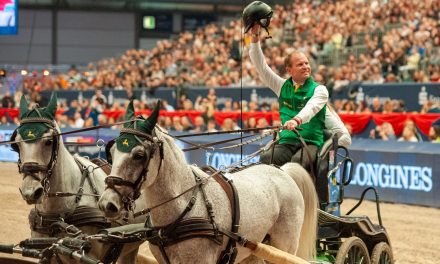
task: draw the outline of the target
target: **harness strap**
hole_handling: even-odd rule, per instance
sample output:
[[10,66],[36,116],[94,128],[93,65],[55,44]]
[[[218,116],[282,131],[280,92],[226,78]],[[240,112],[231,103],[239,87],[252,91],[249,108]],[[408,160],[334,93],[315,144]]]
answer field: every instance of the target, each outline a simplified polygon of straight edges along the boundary
[[162,255],[164,259],[167,264],[171,264],[171,263],[167,254],[166,255],[165,246],[161,244],[158,245],[158,246]]
[[42,117],[41,114],[38,110],[39,109],[35,109],[37,113],[40,117],[27,117],[21,120],[20,121],[20,125],[28,123],[44,123],[45,125],[49,124],[51,128],[54,128],[53,124],[53,120],[46,118]]
[[147,227],[147,240],[152,244],[158,246],[163,245],[164,247],[168,246],[173,245],[182,241],[193,238],[197,237],[201,237],[210,239],[214,241],[218,244],[222,244],[222,237],[217,235],[220,233],[218,229],[214,229],[209,219],[198,217],[192,217],[194,218],[185,219],[180,222],[171,233],[162,232],[163,228],[159,227]]
[[51,226],[55,223],[60,221],[76,227],[88,226],[92,226],[100,228],[107,228],[110,226],[110,222],[108,222],[101,211],[97,208],[85,206],[79,206],[73,211],[62,213],[51,213],[41,212],[34,208],[30,211],[29,216],[29,221],[32,232],[33,231],[44,234],[53,234]]
[[[151,243],[158,246],[166,263],[170,263],[169,259],[165,251],[165,247],[179,242],[188,239],[196,237],[206,237],[214,240],[219,244],[221,244],[221,236],[219,236],[218,228],[215,223],[211,204],[204,193],[203,186],[199,177],[193,171],[198,187],[193,189],[192,195],[186,207],[173,223],[164,227],[153,227],[149,215],[144,227],[151,229],[152,231],[147,239]],[[210,220],[202,218],[195,218],[183,219],[189,211],[191,211],[197,200],[197,195],[200,190],[205,199],[205,204],[207,208]]]
[[91,174],[88,168],[92,167],[89,165],[85,170],[87,173],[86,177],[89,184],[92,192],[93,192],[95,199],[96,202],[98,202],[100,197],[100,194],[94,182],[92,177],[90,177],[95,174],[93,173],[94,169],[92,169],[92,175]]
[[[232,218],[231,231],[220,230],[215,222],[215,218],[211,202],[208,199],[203,187],[204,187],[203,179],[201,178],[193,171],[196,180],[196,184],[191,197],[186,207],[178,217],[172,224],[162,227],[153,227],[149,215],[145,224],[147,234],[146,239],[154,245],[158,246],[165,261],[169,264],[169,259],[164,248],[184,240],[199,237],[210,239],[221,245],[223,238],[220,234],[227,235],[229,238],[226,248],[222,251],[217,262],[219,264],[234,263],[237,253],[236,245],[238,234],[240,215],[240,210],[238,196],[236,189],[231,180],[227,179],[224,175],[220,175],[220,171],[217,171],[210,166],[204,170],[212,173],[212,177],[216,180],[225,192],[230,202]],[[195,217],[183,219],[186,214],[193,208],[197,198],[197,193],[200,190],[205,201],[205,205],[208,212],[209,220],[204,218]]]
[[[182,149],[183,152],[185,152],[200,149],[206,149],[207,147],[211,147],[217,145],[219,145],[230,142],[240,140],[251,137],[255,137],[255,135],[249,135],[247,136],[239,137],[235,137],[235,138],[218,141],[213,142],[204,144],[196,144],[191,147]],[[178,140],[180,140],[179,138]]]
[[[154,137],[151,135],[138,130],[134,128],[135,129],[129,128],[121,128],[120,133],[124,133],[136,135],[141,137],[146,138],[151,141],[154,142]],[[136,125],[136,122],[133,123]],[[133,121],[135,121],[134,119]],[[143,119],[142,121],[144,121]]]
[[104,216],[100,211],[99,209],[95,210],[89,210],[81,212],[82,211],[76,211],[66,219],[66,223],[67,222],[74,224],[74,225],[79,227],[84,226],[93,226],[102,228],[106,228],[110,226],[110,222],[108,222]]
[[[303,147],[302,149],[305,150],[307,156],[309,160],[309,163],[310,173],[314,182],[315,183],[316,183],[317,175],[315,171],[315,166],[314,168],[313,160],[312,156],[311,151],[307,145],[303,138],[295,128],[294,130],[292,130],[297,136],[299,139]],[[301,156],[302,154],[304,152],[301,152]],[[301,158],[302,160],[302,157]]]
[[[76,207],[84,195],[91,196],[95,197],[96,202],[100,201],[99,200],[100,195],[91,177],[90,171],[86,167],[82,165],[78,159],[74,155],[74,159],[78,166],[81,172],[82,176],[80,182],[78,191],[76,193],[66,192],[57,192],[47,193],[48,198],[49,197],[64,197],[75,196],[75,201]],[[85,194],[84,191],[84,186],[85,182],[86,178],[88,182],[93,193],[94,194]]]
[[86,179],[88,175],[89,174],[87,169],[82,166],[76,158],[74,158],[80,169],[82,173],[82,176],[80,182],[79,188],[75,198],[75,202],[77,205],[80,201],[82,197],[84,190],[84,184]]
[[[127,120],[129,121],[124,121],[118,122],[111,124],[98,125],[96,126],[88,127],[76,130],[72,130],[58,133],[56,133],[56,136],[61,136],[66,135],[75,134],[88,131],[95,130],[103,128],[106,128],[119,125],[125,124],[133,121],[131,120]],[[17,142],[18,141],[12,140],[0,141],[0,145],[11,144],[17,143],[20,142],[25,142],[33,140],[36,140],[33,138],[31,139],[21,140]],[[47,138],[52,136],[44,136],[35,139]]]
[[[281,126],[266,126],[268,127],[258,128],[251,128],[234,130],[224,131],[211,132],[193,133],[176,136],[173,137],[176,138],[180,140],[182,138],[198,136],[207,136],[223,134],[234,134],[250,132],[257,132],[263,130],[273,129],[277,129],[278,130],[284,128]],[[170,134],[166,133],[164,133],[170,136],[172,136]]]
[[54,223],[59,221],[63,221],[65,214],[55,214],[45,213],[39,212],[36,208],[32,208],[30,212],[28,217],[31,230],[34,231],[45,234],[51,234],[50,226]]
[[51,232],[51,236],[57,236],[54,234],[59,234],[63,232],[69,235],[70,236],[75,236],[75,237],[81,234],[83,232],[75,226],[67,223],[60,220],[60,221],[55,222],[50,225],[49,229]]
[[164,233],[164,235],[166,235],[174,231],[177,226],[181,223],[183,219],[189,211],[191,211],[197,200],[197,194],[199,190],[201,190],[200,184],[199,186],[198,184],[199,188],[195,188],[192,193],[192,195],[187,205],[180,215],[178,217],[173,223],[162,229]]
[[89,160],[93,163],[99,167],[97,168],[101,168],[108,176],[111,172],[111,163],[110,163],[99,157]]
[[95,194],[95,201],[98,202],[100,197],[100,195],[96,187],[96,186],[91,177],[88,177],[88,181],[92,190],[93,194]]
[[[239,199],[237,191],[234,184],[233,184],[232,180],[226,178],[223,173],[217,173],[213,177],[219,184],[225,192],[229,200],[231,208],[231,216],[232,220],[231,227],[231,233],[238,233],[240,217],[240,212]],[[218,260],[216,264],[234,263],[237,253],[236,245],[236,241],[230,237],[229,238],[226,248],[222,251]],[[202,169],[206,172],[212,173],[216,173],[216,170],[210,166]]]
[[124,244],[120,243],[116,244],[113,244],[110,248],[106,253],[102,261],[103,261],[104,264],[116,263],[116,260],[119,258],[120,254],[121,253],[124,246]]

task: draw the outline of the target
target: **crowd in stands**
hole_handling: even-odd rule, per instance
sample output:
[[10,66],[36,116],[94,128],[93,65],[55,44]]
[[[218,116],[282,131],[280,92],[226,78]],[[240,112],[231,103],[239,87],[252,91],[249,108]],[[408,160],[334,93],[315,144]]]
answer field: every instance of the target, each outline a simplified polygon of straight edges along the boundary
[[[264,128],[268,126],[277,126],[282,125],[278,119],[274,119],[270,124],[265,117],[251,117],[241,122],[233,118],[225,118],[221,123],[213,117],[216,112],[232,113],[237,112],[253,113],[262,112],[275,113],[279,111],[278,101],[268,105],[261,105],[256,101],[226,101],[219,107],[214,89],[210,89],[206,98],[199,97],[193,102],[183,94],[175,107],[166,101],[162,101],[162,110],[167,111],[183,110],[185,113],[195,111],[202,113],[193,119],[186,115],[177,115],[171,116],[161,115],[158,121],[159,125],[168,130],[192,133],[236,130],[242,128]],[[125,110],[129,101],[122,102],[118,100],[110,104],[107,97],[98,89],[92,97],[80,100],[72,100],[69,104],[60,101],[56,118],[57,122],[60,127],[80,128],[100,125],[113,124],[124,120],[123,114],[112,117],[104,113],[107,111],[120,112]],[[373,98],[370,105],[363,101],[358,104],[351,100],[341,100],[337,99],[333,101],[332,107],[338,114],[364,114],[377,113],[386,114],[406,112],[404,102],[397,100],[387,100],[383,103],[377,98]],[[375,129],[371,130],[369,137],[373,139],[408,141],[424,141],[413,120],[406,120],[401,135],[395,134],[392,125],[387,122],[377,125]],[[7,93],[1,100],[3,108],[18,106],[21,95],[19,91],[14,97]],[[420,111],[421,114],[432,113],[440,113],[440,104],[427,101]],[[155,105],[149,105],[145,101],[134,99],[135,110],[141,112],[153,109]],[[11,119],[8,115],[2,115],[0,121],[0,125],[20,124],[18,118]],[[354,138],[358,135],[352,133],[351,125],[345,125]],[[434,141],[437,137],[434,129],[430,138]],[[112,129],[118,129],[122,126],[113,126]],[[29,107],[33,107],[36,103],[32,102]],[[45,105],[45,101],[36,102]]]
[[[270,27],[271,38],[264,41],[264,51],[270,66],[282,77],[285,73],[283,58],[294,49],[307,53],[311,59],[315,79],[338,91],[353,82],[364,82],[377,83],[406,81],[421,82],[440,82],[440,2],[429,0],[382,0],[304,1],[294,0],[292,4],[285,6],[275,5],[273,18]],[[23,79],[24,92],[32,94],[44,89],[54,90],[61,89],[99,89],[106,88],[131,90],[138,87],[147,87],[206,86],[211,87],[243,85],[247,86],[262,85],[248,57],[248,36],[244,37],[243,58],[241,62],[241,49],[242,31],[240,19],[225,25],[210,24],[193,32],[183,32],[177,38],[158,41],[156,46],[150,50],[127,50],[122,56],[102,60],[96,63],[90,63],[87,68],[80,71],[73,67],[66,73],[52,73],[48,75],[41,75],[36,72]]]

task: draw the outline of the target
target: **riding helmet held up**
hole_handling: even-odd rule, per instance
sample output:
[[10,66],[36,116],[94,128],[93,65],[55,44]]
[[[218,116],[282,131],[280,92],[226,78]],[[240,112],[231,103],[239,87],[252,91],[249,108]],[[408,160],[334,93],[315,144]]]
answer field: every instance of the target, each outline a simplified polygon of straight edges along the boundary
[[251,29],[255,22],[256,23],[257,23],[267,31],[270,23],[270,20],[273,14],[273,11],[271,7],[265,3],[260,1],[255,1],[246,6],[243,12],[243,16],[242,16],[245,29],[245,33],[246,33]]

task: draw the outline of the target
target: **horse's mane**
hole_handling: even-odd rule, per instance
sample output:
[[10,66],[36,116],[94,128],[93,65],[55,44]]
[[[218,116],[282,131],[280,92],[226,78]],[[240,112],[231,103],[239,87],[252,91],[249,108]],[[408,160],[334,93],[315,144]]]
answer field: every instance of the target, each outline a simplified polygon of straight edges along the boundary
[[[58,136],[59,146],[59,150],[62,149],[66,149],[67,151],[66,145],[65,147],[64,142],[62,136]],[[57,133],[61,133],[61,129],[58,124],[56,120],[55,119],[53,120],[54,124],[54,128]]]
[[[184,153],[176,144],[174,139],[167,133],[166,134],[166,130],[161,127],[157,125],[156,124],[155,131],[156,135],[159,139],[163,141],[164,146],[164,152],[166,152],[170,151],[177,160],[179,162],[183,162],[181,163],[187,164],[186,159]],[[165,153],[165,155],[169,155],[169,153]]]

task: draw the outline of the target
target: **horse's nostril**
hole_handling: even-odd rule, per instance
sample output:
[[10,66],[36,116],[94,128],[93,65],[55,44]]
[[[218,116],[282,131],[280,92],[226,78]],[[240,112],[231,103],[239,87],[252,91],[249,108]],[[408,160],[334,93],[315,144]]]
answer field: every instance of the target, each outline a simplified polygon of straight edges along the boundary
[[34,200],[38,200],[43,194],[44,190],[43,188],[39,188],[34,192],[33,197]]
[[117,207],[112,203],[108,203],[106,207],[106,211],[113,213],[117,213],[119,211]]

